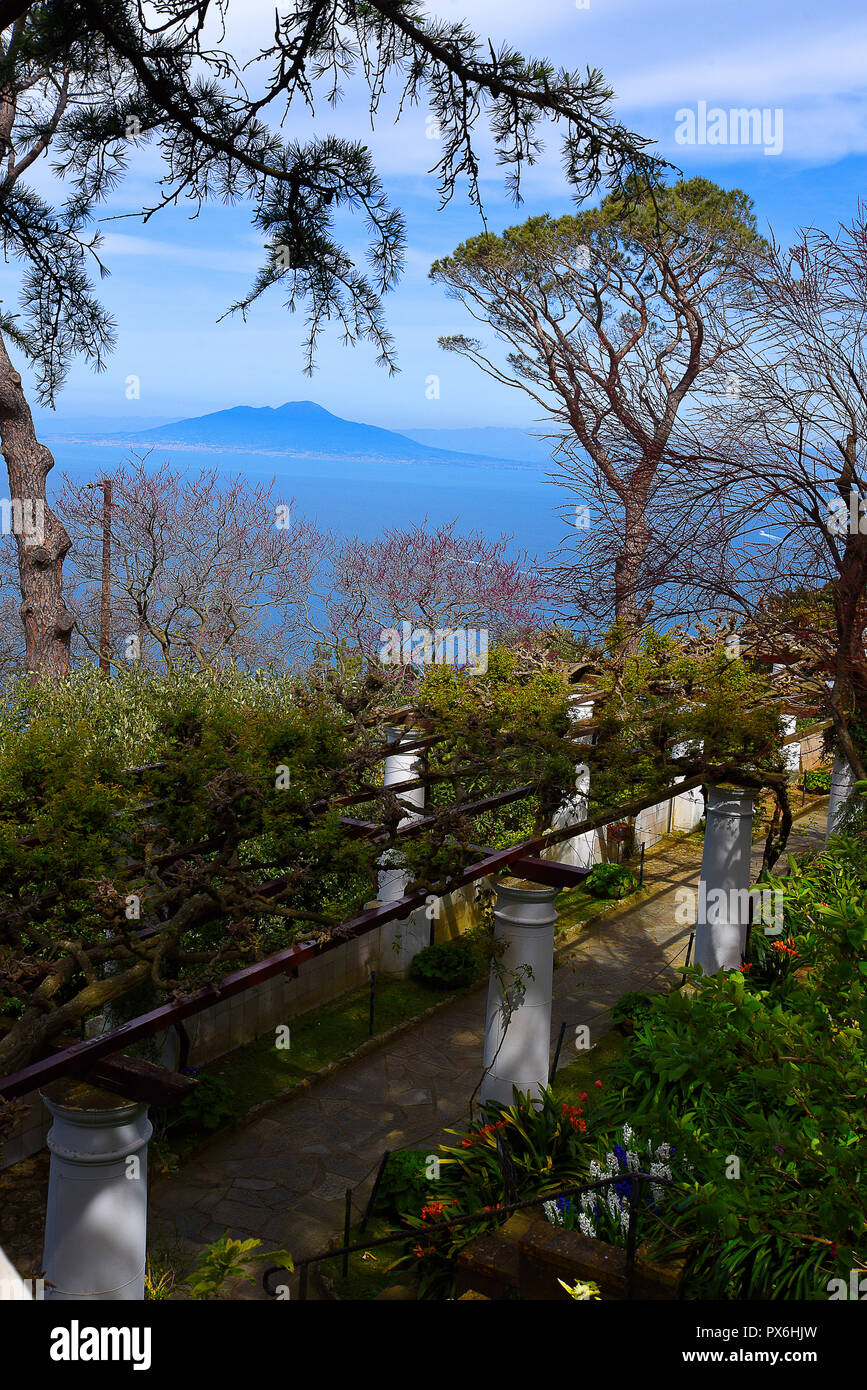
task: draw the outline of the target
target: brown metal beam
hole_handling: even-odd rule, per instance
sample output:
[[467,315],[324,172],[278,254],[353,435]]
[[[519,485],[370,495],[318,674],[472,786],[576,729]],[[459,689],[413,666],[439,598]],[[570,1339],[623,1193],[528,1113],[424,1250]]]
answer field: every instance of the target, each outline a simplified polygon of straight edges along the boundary
[[141,1059],[121,1054],[116,1054],[98,1062],[86,1071],[85,1078],[89,1083],[133,1100],[166,1107],[179,1103],[197,1087],[198,1082],[195,1077],[175,1072]]
[[535,856],[524,856],[510,864],[511,872],[517,877],[521,877],[529,881],[564,889],[580,887],[586,880],[591,871],[554,860],[543,859]]

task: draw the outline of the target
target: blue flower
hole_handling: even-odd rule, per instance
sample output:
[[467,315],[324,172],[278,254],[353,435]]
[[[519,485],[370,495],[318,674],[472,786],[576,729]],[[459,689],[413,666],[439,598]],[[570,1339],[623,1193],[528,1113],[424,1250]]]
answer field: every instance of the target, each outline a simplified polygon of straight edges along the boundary
[[626,1150],[624,1146],[616,1143],[613,1147],[613,1151],[621,1165],[625,1165],[626,1161]]
[[571,1203],[569,1198],[563,1197],[557,1200],[556,1205],[559,1211],[564,1212],[571,1210]]

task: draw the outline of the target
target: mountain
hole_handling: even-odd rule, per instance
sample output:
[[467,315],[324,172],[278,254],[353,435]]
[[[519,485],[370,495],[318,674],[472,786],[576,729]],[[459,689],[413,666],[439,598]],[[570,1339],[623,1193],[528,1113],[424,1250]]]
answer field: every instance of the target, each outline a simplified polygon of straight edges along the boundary
[[401,431],[409,438],[432,447],[469,453],[490,458],[507,458],[531,463],[548,464],[551,460],[551,448],[547,442],[539,439],[530,431],[518,428],[489,426],[480,428],[427,429],[413,429]]
[[312,402],[289,402],[278,408],[241,406],[157,427],[112,434],[107,442],[211,451],[253,452],[304,458],[336,459],[351,458],[356,461],[455,464],[490,468],[492,462],[506,468],[534,467],[526,459],[468,453],[430,446],[390,430],[342,419]]

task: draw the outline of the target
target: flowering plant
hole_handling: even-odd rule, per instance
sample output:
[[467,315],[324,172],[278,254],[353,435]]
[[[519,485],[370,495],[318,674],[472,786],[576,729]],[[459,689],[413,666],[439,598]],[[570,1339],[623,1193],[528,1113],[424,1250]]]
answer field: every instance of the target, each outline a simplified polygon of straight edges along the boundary
[[563,1280],[558,1278],[558,1283],[564,1288],[572,1299],[580,1301],[600,1301],[601,1297],[598,1284],[593,1281],[576,1281],[571,1286]]
[[613,1244],[625,1244],[629,1234],[632,1175],[643,1171],[659,1181],[642,1184],[639,1199],[651,1211],[657,1211],[666,1193],[666,1184],[673,1181],[671,1162],[676,1148],[666,1142],[655,1146],[648,1139],[645,1153],[641,1153],[638,1144],[631,1148],[635,1133],[628,1124],[623,1124],[620,1142],[606,1153],[604,1163],[598,1158],[591,1159],[589,1179],[591,1183],[612,1179],[605,1187],[544,1203],[543,1208],[549,1222]]

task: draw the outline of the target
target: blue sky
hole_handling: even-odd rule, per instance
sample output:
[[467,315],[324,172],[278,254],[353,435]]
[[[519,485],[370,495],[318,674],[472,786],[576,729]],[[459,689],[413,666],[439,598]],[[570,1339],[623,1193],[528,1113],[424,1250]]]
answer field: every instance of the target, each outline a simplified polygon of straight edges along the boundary
[[[385,114],[370,133],[363,84],[358,82],[335,111],[323,106],[315,126],[368,142],[391,197],[405,212],[408,234],[407,270],[399,288],[385,301],[389,324],[396,338],[401,374],[392,379],[375,364],[372,348],[345,349],[335,337],[322,343],[315,377],[302,374],[302,324],[284,311],[277,291],[254,307],[245,325],[238,317],[216,323],[224,308],[243,293],[256,273],[258,240],[243,209],[211,208],[191,222],[188,209],[165,211],[144,225],[133,217],[104,222],[104,257],[112,273],[100,292],[119,324],[119,345],[104,375],[76,365],[57,406],[57,416],[179,417],[242,404],[275,406],[292,399],[314,399],[337,414],[396,429],[533,423],[532,405],[520,393],[495,384],[437,346],[437,336],[466,327],[462,310],[426,279],[431,261],[480,229],[477,214],[460,194],[443,213],[429,168],[437,155],[425,132],[426,110],[410,109],[396,127]],[[724,6],[705,0],[592,0],[586,9],[571,1],[440,0],[432,9],[444,18],[466,16],[479,32],[573,68],[600,67],[614,90],[617,116],[690,174],[701,173],[728,187],[740,186],[753,197],[760,226],[788,245],[800,225],[830,229],[854,215],[867,173],[867,15],[855,0],[730,0]],[[697,111],[702,101],[710,108],[756,107],[782,113],[782,151],[772,155],[760,145],[677,144],[678,111]],[[489,223],[495,231],[540,211],[565,212],[573,205],[560,171],[559,138],[551,131],[544,160],[528,174],[522,208],[509,204],[493,161],[485,167],[484,189]],[[243,59],[273,34],[273,0],[231,0],[228,46]],[[108,218],[135,211],[151,199],[158,159],[145,147],[103,213]],[[0,268],[0,295],[9,309],[16,298],[17,274],[12,266]],[[427,400],[424,383],[432,373],[440,377],[440,398]],[[131,373],[140,379],[140,400],[127,400],[125,383]],[[310,132],[311,120],[299,115],[292,133]],[[44,166],[34,181],[49,186]]]

